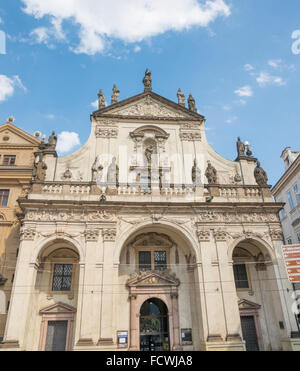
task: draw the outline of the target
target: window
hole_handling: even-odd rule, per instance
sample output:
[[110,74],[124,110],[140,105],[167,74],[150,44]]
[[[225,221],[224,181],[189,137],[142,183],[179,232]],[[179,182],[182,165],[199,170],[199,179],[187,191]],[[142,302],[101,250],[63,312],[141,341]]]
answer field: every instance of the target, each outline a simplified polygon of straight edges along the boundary
[[54,267],[53,278],[52,287],[52,291],[70,291],[71,289],[72,277],[72,271],[73,265],[71,264],[55,264]]
[[14,166],[16,161],[16,156],[14,155],[5,155],[3,161],[3,165],[6,166]]
[[139,268],[142,270],[151,270],[151,252],[147,251],[140,251],[139,254]]
[[249,287],[248,277],[247,272],[246,265],[242,263],[235,263],[233,266],[235,282],[237,290],[238,289],[248,289]]
[[290,238],[287,239],[287,244],[290,245],[292,245],[292,239]]
[[9,191],[10,190],[0,190],[0,207],[6,207],[8,203]]
[[291,211],[293,211],[295,208],[294,199],[293,201],[292,193],[290,192],[288,192],[288,199]]
[[296,184],[293,189],[294,189],[294,191],[296,199],[297,204],[300,205],[300,195],[298,187],[298,185]]
[[[286,217],[285,208],[283,207],[280,212],[279,215],[280,213],[280,218],[281,220],[285,218]],[[283,201],[279,200],[277,201],[280,203]]]
[[300,243],[300,232],[298,232],[297,235],[298,242]]
[[158,270],[165,269],[167,264],[167,256],[166,251],[155,251],[154,254],[154,264],[155,270]]
[[156,251],[154,250],[152,251],[140,251],[138,252],[139,264],[139,269],[142,270],[163,270],[167,268],[167,251],[163,250]]

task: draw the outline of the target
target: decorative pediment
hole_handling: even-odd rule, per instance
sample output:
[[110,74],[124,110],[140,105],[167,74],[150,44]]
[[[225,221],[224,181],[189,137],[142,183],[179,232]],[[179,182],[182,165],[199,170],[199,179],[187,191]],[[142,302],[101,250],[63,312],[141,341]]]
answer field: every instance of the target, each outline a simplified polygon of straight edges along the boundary
[[14,125],[10,122],[7,123],[0,126],[0,143],[1,145],[10,146],[39,146],[40,142],[41,141],[37,138],[27,133]]
[[93,117],[106,116],[127,117],[154,118],[171,119],[200,120],[204,120],[204,117],[183,107],[178,104],[160,96],[153,92],[147,92],[114,104],[99,110],[93,113]]
[[239,300],[238,305],[240,310],[259,310],[261,307],[261,305],[254,303],[245,299],[241,299],[243,300]]
[[67,304],[60,302],[45,308],[40,311],[40,314],[45,314],[66,313],[64,314],[76,313],[76,308],[73,307]]
[[172,240],[168,236],[164,234],[160,234],[153,232],[150,233],[142,234],[136,237],[131,244],[132,248],[149,247],[158,247],[171,248],[174,244]]
[[157,286],[179,286],[180,282],[179,279],[176,278],[175,274],[171,274],[170,272],[166,271],[142,271],[138,273],[134,273],[128,281],[127,284],[128,287],[147,287],[152,286],[150,287]]

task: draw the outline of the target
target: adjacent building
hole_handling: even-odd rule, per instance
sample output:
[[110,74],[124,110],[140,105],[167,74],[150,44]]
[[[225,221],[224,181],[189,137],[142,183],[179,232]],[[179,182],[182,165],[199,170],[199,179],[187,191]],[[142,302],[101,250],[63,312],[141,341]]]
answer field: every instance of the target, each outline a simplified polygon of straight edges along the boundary
[[293,152],[289,146],[283,152],[281,156],[284,163],[285,172],[273,188],[272,192],[277,202],[285,203],[285,205],[280,212],[280,218],[284,236],[285,244],[300,244],[300,152]]
[[6,124],[0,126],[0,340],[3,339],[8,310],[10,302],[11,291],[15,275],[15,269],[20,241],[20,227],[19,218],[21,211],[17,201],[19,197],[24,197],[29,191],[34,164],[34,153],[39,149],[40,140],[25,132],[13,124],[13,120],[11,117]]
[[87,143],[74,153],[64,157],[57,157],[55,132],[37,151],[31,192],[18,201],[22,210],[19,252],[8,317],[2,349],[27,350],[237,350],[300,350],[300,340],[292,335],[297,332],[297,323],[292,311],[291,285],[287,278],[281,250],[283,238],[278,214],[283,205],[272,198],[266,172],[241,140],[237,140],[237,158],[231,162],[215,152],[206,140],[204,115],[198,114],[194,98],[190,94],[187,107],[184,94],[179,90],[177,103],[152,92],[152,73],[146,70],[143,93],[119,102],[119,89],[114,85],[110,106],[106,106],[103,91],[99,92],[99,109],[91,115],[91,132]]

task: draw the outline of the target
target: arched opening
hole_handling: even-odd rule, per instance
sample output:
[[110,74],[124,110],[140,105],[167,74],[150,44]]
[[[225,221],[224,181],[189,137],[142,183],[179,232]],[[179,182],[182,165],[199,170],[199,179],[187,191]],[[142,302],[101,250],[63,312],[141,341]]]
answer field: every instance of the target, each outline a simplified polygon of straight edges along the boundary
[[152,298],[146,301],[145,301],[141,308],[140,313],[140,351],[169,351],[170,347],[169,325],[169,321],[168,308],[162,300],[156,298]]
[[[46,244],[40,251],[37,257],[38,269],[36,278],[35,287],[38,293],[34,300],[36,301],[34,306],[40,309],[38,314],[41,325],[39,349],[48,351],[67,350],[71,350],[74,344],[73,323],[75,319],[78,296],[79,272],[79,262],[80,258],[79,253],[73,244],[62,239],[57,239]],[[48,308],[39,308],[40,303],[49,303]]]
[[232,251],[233,270],[236,292],[239,299],[239,306],[242,332],[243,338],[246,343],[246,351],[253,351],[273,350],[280,349],[280,343],[276,343],[280,336],[280,322],[284,327],[283,320],[283,315],[280,302],[280,293],[272,260],[269,249],[259,241],[252,239],[246,239],[239,242]]

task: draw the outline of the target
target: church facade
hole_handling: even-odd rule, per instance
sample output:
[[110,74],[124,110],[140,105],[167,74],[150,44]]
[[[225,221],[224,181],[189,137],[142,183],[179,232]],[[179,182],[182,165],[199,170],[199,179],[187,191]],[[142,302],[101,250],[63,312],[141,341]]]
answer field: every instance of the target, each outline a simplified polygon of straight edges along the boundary
[[283,205],[273,201],[267,181],[267,174],[239,138],[237,145],[238,156],[235,161],[226,160],[214,151],[208,143],[205,134],[205,118],[197,112],[195,100],[190,94],[187,108],[184,94],[179,90],[177,104],[152,92],[152,75],[146,70],[143,93],[119,102],[120,91],[114,86],[111,105],[106,106],[103,91],[99,93],[99,109],[91,115],[91,134],[86,144],[73,154],[63,157],[57,157],[55,133],[37,150],[31,193],[18,201],[22,210],[21,239],[11,301],[2,349],[37,350],[242,350],[300,350],[300,340],[297,336],[297,324],[291,309],[293,304],[281,250],[282,234],[278,213]]

